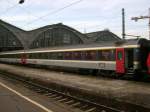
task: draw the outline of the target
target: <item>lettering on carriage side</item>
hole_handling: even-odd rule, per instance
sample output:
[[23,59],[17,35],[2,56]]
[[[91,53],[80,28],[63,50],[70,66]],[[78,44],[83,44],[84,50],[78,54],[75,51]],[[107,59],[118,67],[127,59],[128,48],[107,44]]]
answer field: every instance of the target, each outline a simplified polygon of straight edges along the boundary
[[105,67],[105,63],[98,63],[99,68],[104,69]]

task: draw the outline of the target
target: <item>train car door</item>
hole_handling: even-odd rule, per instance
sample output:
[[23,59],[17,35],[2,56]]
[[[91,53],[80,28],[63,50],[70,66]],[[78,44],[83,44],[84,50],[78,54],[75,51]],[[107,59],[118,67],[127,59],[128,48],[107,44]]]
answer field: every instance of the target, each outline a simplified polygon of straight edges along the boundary
[[124,54],[125,56],[124,48],[117,48],[116,51],[116,73],[125,73],[125,57]]
[[147,64],[148,72],[150,75],[150,54],[149,52],[147,59]]

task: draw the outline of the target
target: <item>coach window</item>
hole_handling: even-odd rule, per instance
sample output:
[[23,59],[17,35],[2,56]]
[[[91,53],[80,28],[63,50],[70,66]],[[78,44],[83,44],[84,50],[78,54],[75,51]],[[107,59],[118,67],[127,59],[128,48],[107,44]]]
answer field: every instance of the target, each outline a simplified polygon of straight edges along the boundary
[[10,57],[15,58],[15,54],[11,54],[10,56],[9,54],[10,58],[12,58]]
[[42,59],[42,53],[39,53],[39,59]]
[[77,51],[73,52],[73,59],[76,60],[80,60],[81,58],[81,52],[80,51]]
[[13,54],[8,54],[8,58],[13,58]]
[[34,59],[35,58],[33,53],[31,53],[31,59]]
[[[14,58],[15,56],[14,55],[16,54],[12,54],[11,57]],[[9,56],[10,56],[10,55],[9,54]]]
[[35,55],[36,59],[40,59],[41,57],[41,53],[37,53],[37,57],[35,52]]
[[7,58],[13,58],[13,55],[11,54],[6,55],[9,57]]
[[44,51],[42,54],[42,59],[46,59],[46,53]]
[[136,48],[134,50],[134,61],[138,61],[139,56],[140,52],[139,54],[139,50],[140,49]]
[[16,53],[15,58],[19,58],[19,54],[17,54]]
[[92,51],[90,52],[91,58],[91,60],[97,60],[96,57],[97,59],[96,54],[97,56],[97,51]]
[[88,51],[85,51],[85,60],[89,60],[89,58]]
[[3,58],[8,58],[8,55],[3,55]]
[[[71,58],[72,60],[72,52],[64,52],[64,59],[70,60]],[[74,54],[73,53],[73,55],[74,55]]]
[[45,53],[41,53],[41,59],[45,59]]
[[40,55],[39,59],[43,59],[43,53],[40,53]]
[[12,58],[15,58],[15,54],[12,54]]
[[38,57],[38,53],[32,53],[32,57],[33,59],[37,59]]
[[45,59],[48,59],[48,53],[46,51],[45,55]]
[[53,53],[49,52],[48,53],[48,59],[52,59],[52,55],[51,54]]
[[118,52],[118,57],[117,55],[118,59],[118,60],[122,60],[122,52]]
[[34,59],[38,59],[39,57],[39,53],[33,53],[33,57]]
[[85,54],[85,60],[96,60],[96,56],[97,52],[95,51],[86,51]]
[[29,54],[31,55],[31,59],[34,59],[35,58],[33,53]]
[[33,59],[34,59],[34,57],[33,53],[30,53],[30,58]]
[[45,59],[45,54],[43,53],[41,53],[41,58],[39,59]]
[[59,52],[57,56],[57,59],[62,60],[63,58],[63,53],[61,52]]
[[5,57],[9,58],[13,58],[13,55],[11,54],[7,54],[7,56]]
[[57,59],[57,54],[58,53],[54,52],[52,53],[51,54],[51,58],[53,59]]
[[111,61],[115,61],[115,50],[111,50],[110,53],[110,57]]
[[32,58],[32,54],[30,53],[29,53],[29,58],[33,59]]
[[114,61],[115,59],[115,50],[102,50],[98,51],[97,55],[97,59],[101,61]]
[[110,50],[102,50],[100,53],[100,60],[103,61],[110,61],[111,60],[110,53],[111,53]]
[[7,55],[3,55],[3,58],[8,58],[8,53]]
[[16,54],[15,53],[14,58],[18,58],[18,55],[20,54]]
[[85,57],[85,51],[81,51],[81,60],[86,60]]
[[49,53],[45,52],[45,59],[48,59],[48,54]]

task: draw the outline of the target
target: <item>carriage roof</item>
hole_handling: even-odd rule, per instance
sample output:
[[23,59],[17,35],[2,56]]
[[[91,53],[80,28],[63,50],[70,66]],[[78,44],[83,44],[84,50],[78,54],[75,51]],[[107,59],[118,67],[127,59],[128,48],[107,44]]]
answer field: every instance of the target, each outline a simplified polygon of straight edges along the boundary
[[42,51],[40,52],[55,50],[64,50],[68,49],[66,50],[79,49],[83,49],[98,48],[102,48],[100,47],[105,48],[103,47],[108,48],[106,47],[111,48],[122,47],[126,46],[127,47],[137,46],[141,46],[142,44],[142,46],[146,45],[144,46],[149,45],[150,47],[150,43],[149,40],[143,39],[127,39],[129,40],[124,40],[113,42],[103,42],[99,43],[87,44],[77,45],[61,46],[57,47],[43,48],[30,49],[24,50],[13,51],[7,52],[1,52],[0,54],[10,54],[29,52],[35,52]]

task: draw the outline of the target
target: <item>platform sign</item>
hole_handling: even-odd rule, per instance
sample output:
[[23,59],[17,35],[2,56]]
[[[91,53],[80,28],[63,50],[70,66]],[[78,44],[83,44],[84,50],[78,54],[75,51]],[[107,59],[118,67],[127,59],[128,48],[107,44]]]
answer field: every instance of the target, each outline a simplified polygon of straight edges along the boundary
[[125,73],[125,55],[124,48],[117,48],[116,51],[116,73]]

